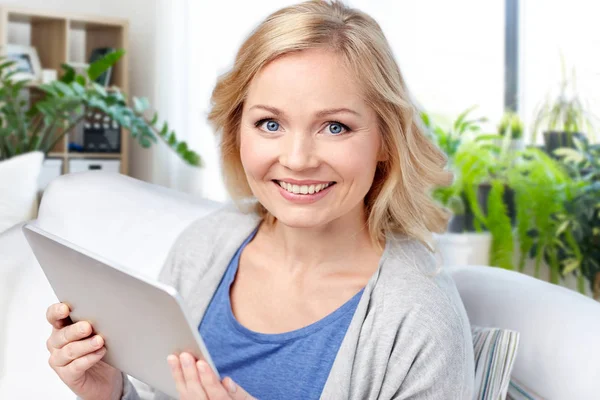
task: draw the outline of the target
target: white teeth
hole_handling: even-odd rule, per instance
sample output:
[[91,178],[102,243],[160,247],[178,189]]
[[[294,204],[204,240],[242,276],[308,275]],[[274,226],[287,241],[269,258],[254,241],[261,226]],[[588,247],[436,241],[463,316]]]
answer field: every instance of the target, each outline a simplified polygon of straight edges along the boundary
[[298,194],[312,194],[317,193],[331,185],[331,183],[312,185],[293,185],[289,183],[278,181],[278,183],[282,188],[291,193]]

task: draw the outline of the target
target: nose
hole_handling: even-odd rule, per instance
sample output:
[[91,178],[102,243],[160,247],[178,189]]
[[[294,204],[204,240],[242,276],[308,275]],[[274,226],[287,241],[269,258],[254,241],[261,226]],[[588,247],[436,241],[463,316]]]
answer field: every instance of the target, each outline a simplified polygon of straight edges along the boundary
[[279,163],[291,170],[299,171],[317,167],[319,164],[318,158],[316,152],[316,144],[312,135],[301,133],[290,133],[285,136],[281,142]]

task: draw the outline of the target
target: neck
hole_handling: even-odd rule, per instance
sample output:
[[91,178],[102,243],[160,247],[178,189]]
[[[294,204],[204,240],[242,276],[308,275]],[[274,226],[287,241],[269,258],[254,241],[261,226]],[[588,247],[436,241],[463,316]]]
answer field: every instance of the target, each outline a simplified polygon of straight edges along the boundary
[[355,260],[366,253],[376,251],[371,241],[368,230],[364,206],[361,205],[347,214],[323,226],[308,228],[300,228],[287,226],[277,220],[269,230],[268,235],[274,249],[273,256],[282,261],[284,265],[292,269],[302,270],[316,268],[325,269],[329,266],[336,267],[346,264],[351,260]]

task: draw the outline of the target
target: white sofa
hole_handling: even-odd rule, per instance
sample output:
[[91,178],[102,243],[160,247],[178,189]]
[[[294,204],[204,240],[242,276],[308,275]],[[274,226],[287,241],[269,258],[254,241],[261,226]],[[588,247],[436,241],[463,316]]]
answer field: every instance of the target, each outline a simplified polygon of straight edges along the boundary
[[[472,324],[513,329],[521,333],[520,345],[513,376],[526,386],[548,399],[600,399],[600,304],[575,292],[520,274],[489,267],[458,266],[449,268],[460,291]],[[196,198],[120,175],[96,171],[66,175],[52,182],[44,194],[36,223],[44,229],[149,276],[156,277],[176,236],[192,221],[218,207],[218,203]],[[6,284],[0,287],[0,389],[0,399],[68,399],[74,397],[48,366],[45,341],[51,330],[45,319],[45,309],[57,300],[26,243],[19,225],[0,235],[0,281]]]

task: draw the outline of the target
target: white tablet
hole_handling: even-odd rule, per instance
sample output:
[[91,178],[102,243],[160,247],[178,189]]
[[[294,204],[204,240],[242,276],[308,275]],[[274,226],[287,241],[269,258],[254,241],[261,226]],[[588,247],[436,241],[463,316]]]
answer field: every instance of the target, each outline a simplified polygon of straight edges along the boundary
[[34,224],[28,223],[23,226],[23,232],[59,301],[68,304],[72,311],[70,316],[74,323],[83,319],[91,323],[95,332],[104,338],[107,350],[103,361],[174,398],[179,397],[166,359],[169,354],[178,354],[184,351],[191,353],[198,359],[204,359],[217,372],[197,329],[190,321],[185,312],[182,299],[174,288],[145,278],[134,272],[105,259],[41,229]]

